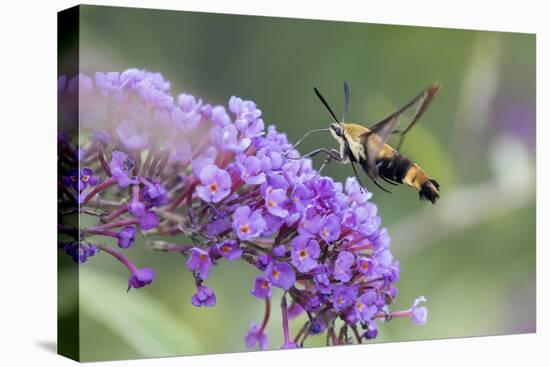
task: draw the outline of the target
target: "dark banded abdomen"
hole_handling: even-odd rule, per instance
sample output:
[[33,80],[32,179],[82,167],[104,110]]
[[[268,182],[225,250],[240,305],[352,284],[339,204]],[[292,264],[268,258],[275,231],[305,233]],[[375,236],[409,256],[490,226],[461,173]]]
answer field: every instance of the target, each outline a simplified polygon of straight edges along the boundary
[[384,158],[377,161],[377,166],[379,171],[379,175],[391,181],[398,183],[403,183],[404,178],[413,165],[412,161],[406,157],[398,153],[397,153],[391,158]]
[[423,200],[428,200],[434,203],[438,200],[440,195],[439,190],[439,184],[434,180],[429,178],[425,172],[416,164],[406,157],[396,152],[391,158],[386,156],[377,160],[377,166],[381,177],[388,181],[400,184],[405,184],[418,190],[420,199]]

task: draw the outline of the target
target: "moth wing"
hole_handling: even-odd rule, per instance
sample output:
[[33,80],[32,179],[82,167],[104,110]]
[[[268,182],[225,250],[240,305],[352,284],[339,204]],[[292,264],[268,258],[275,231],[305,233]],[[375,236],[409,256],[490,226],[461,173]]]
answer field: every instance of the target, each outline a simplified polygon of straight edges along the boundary
[[440,87],[440,83],[434,83],[420,93],[408,103],[398,110],[372,126],[368,128],[380,137],[381,143],[378,149],[381,149],[384,144],[391,138],[397,138],[397,142],[394,146],[397,151],[399,151],[407,134],[414,126],[427,109]]
[[378,154],[395,129],[399,121],[398,116],[394,114],[388,119],[383,120],[385,124],[380,124],[377,129],[368,131],[361,135],[361,141],[363,143],[368,173],[374,179],[379,178],[379,172],[376,161]]

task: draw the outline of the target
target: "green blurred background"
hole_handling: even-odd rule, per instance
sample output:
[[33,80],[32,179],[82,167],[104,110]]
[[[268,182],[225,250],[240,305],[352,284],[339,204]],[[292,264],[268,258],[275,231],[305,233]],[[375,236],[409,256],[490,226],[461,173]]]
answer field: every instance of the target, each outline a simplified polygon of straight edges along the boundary
[[[420,123],[411,131],[402,150],[441,183],[442,200],[435,206],[418,200],[417,192],[403,186],[390,195],[370,187],[384,224],[389,228],[394,256],[401,262],[402,270],[396,309],[407,309],[416,296],[424,294],[428,298],[429,320],[425,326],[413,326],[409,320],[398,319],[380,327],[378,342],[535,332],[535,35],[308,20],[86,6],[81,6],[80,63],[82,72],[121,71],[132,66],[160,72],[171,82],[173,95],[186,91],[214,104],[224,104],[232,94],[254,100],[262,110],[265,123],[273,123],[294,142],[310,129],[325,127],[331,120],[311,90],[316,85],[338,113],[342,110],[342,81],[351,82],[351,106],[348,120],[369,125],[394,111],[434,80],[442,82],[442,89]],[[127,271],[108,256],[96,256],[80,270],[80,313],[81,359],[88,360],[245,351],[243,338],[250,321],[261,321],[264,305],[249,294],[257,270],[239,262],[223,262],[213,270],[207,284],[216,290],[218,304],[213,308],[195,308],[189,303],[195,287],[181,255],[151,252],[138,243],[128,254],[138,265],[155,267],[158,276],[150,287],[125,293]],[[331,137],[319,135],[306,141],[301,148],[304,153],[317,147],[337,147]],[[282,345],[279,317],[275,312],[269,331],[272,348]],[[353,174],[349,166],[330,166],[324,173],[340,181]],[[75,317],[75,305],[62,306],[64,317]],[[309,339],[309,345],[323,345],[323,338]]]

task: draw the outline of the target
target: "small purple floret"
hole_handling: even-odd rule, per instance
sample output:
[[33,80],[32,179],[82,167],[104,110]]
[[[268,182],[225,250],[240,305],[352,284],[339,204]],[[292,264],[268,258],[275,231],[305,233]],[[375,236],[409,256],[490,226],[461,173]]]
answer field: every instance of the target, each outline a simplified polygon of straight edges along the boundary
[[212,289],[208,287],[201,285],[197,287],[197,291],[192,297],[192,304],[197,307],[205,306],[208,307],[214,306],[216,303],[216,297]]

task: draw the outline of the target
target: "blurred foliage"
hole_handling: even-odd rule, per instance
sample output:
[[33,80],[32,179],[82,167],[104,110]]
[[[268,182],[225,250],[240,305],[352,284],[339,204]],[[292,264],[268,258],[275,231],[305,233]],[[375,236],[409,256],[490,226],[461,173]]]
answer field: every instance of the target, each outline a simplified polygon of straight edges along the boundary
[[[424,167],[442,186],[442,201],[436,206],[418,200],[417,192],[402,186],[390,196],[372,187],[381,216],[391,232],[424,212],[410,232],[396,234],[391,248],[402,267],[397,308],[408,308],[416,296],[423,294],[428,298],[429,320],[426,326],[414,326],[407,320],[396,320],[381,326],[378,341],[389,341],[535,332],[535,192],[534,188],[535,100],[535,35],[306,20],[84,6],[81,10],[80,41],[80,63],[82,72],[115,71],[136,67],[162,72],[172,83],[173,94],[185,91],[212,103],[224,104],[232,94],[254,100],[262,110],[266,123],[273,123],[294,141],[311,129],[326,126],[330,120],[311,89],[317,85],[339,115],[343,102],[342,80],[351,82],[350,121],[371,124],[391,113],[433,81],[438,80],[444,86],[419,125],[409,135],[402,151]],[[250,321],[260,321],[264,304],[249,294],[256,270],[239,262],[223,262],[214,270],[208,283],[216,292],[218,303],[214,308],[194,308],[190,303],[194,284],[181,255],[151,252],[139,243],[130,251],[137,264],[156,268],[158,275],[152,286],[126,293],[126,271],[107,256],[96,256],[81,269],[81,354],[85,360],[238,351],[244,350],[243,337]],[[484,203],[470,203],[466,189],[479,184],[504,185],[515,177],[526,178],[504,190],[489,191]],[[459,220],[472,216],[476,224],[430,238],[438,216]],[[519,161],[493,146],[501,136],[510,136],[527,158]],[[300,149],[305,152],[320,146],[337,147],[331,137],[318,135],[306,141]],[[270,326],[271,347],[281,346],[279,315],[275,311]],[[331,165],[323,173],[341,181],[352,174],[350,167]],[[475,211],[479,208],[509,202],[493,211]],[[310,339],[307,345],[324,345],[322,338]],[[444,203],[454,195],[461,208]]]

